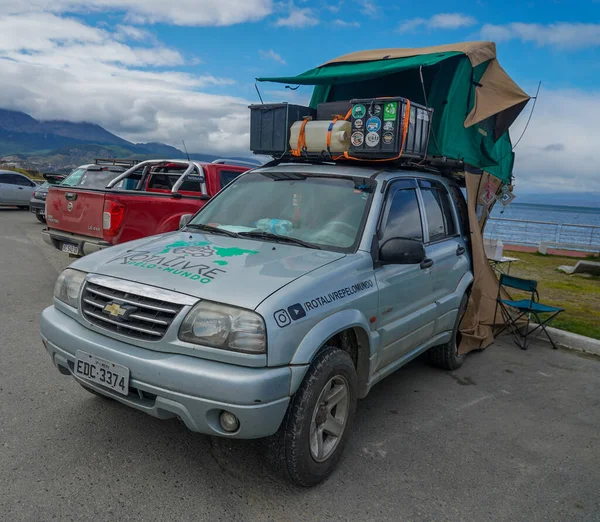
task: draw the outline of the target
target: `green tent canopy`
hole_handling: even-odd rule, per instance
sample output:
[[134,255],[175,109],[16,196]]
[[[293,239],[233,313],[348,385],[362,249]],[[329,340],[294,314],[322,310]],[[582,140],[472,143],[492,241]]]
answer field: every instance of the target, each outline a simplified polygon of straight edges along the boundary
[[506,183],[510,181],[514,159],[508,129],[530,99],[503,70],[496,59],[495,43],[489,42],[467,42],[458,44],[416,49],[386,49],[348,54],[294,77],[257,78],[258,81],[315,86],[310,105],[315,109],[319,103],[365,98],[402,96],[422,105],[427,105],[434,110],[428,152],[429,156],[450,158],[489,172]]

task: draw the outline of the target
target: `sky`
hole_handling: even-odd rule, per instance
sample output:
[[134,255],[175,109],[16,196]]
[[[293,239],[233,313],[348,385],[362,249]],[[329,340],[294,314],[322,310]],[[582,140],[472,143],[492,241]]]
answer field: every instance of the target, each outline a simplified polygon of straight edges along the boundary
[[[181,139],[194,152],[249,154],[249,104],[259,102],[253,79],[260,76],[295,75],[351,51],[385,47],[417,47],[471,40],[495,40],[501,65],[532,96],[541,80],[541,92],[527,132],[517,146],[515,172],[517,191],[526,194],[564,193],[574,198],[584,193],[587,201],[600,196],[600,0],[462,0],[431,0],[427,3],[404,0],[287,0],[34,0],[19,2],[0,0],[0,108],[24,111],[36,118],[94,122],[133,142],[158,141],[181,147]],[[273,83],[259,86],[265,101],[309,102],[309,87],[293,92]],[[531,109],[532,101],[511,130],[514,143],[519,138]]]

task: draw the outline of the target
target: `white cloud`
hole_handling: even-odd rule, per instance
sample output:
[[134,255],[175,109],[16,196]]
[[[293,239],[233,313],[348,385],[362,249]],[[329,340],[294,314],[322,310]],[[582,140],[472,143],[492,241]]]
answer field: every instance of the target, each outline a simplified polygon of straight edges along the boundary
[[482,38],[493,40],[498,42],[516,39],[526,42],[532,42],[540,46],[551,46],[556,48],[573,50],[600,46],[600,23],[567,23],[561,22],[547,25],[522,23],[512,23],[505,25],[499,25],[487,24],[482,27],[481,32]]
[[[522,140],[515,150],[516,158],[514,170],[517,190],[530,193],[561,192],[600,192],[600,149],[597,144],[597,137],[600,133],[600,91],[588,92],[577,90],[542,90],[530,124]],[[511,129],[511,135],[514,143],[518,139],[522,132],[531,108],[529,105]]]
[[324,8],[332,13],[336,13],[339,12],[343,5],[343,0],[341,0],[338,4],[334,4],[329,2],[325,5],[324,4]]
[[333,21],[333,25],[334,25],[341,28],[358,28],[360,27],[360,23],[356,21],[348,21],[340,19],[336,19]]
[[424,27],[431,30],[435,29],[452,30],[471,26],[477,23],[476,19],[474,17],[458,13],[440,13],[428,18],[415,18],[402,23],[398,28],[398,32],[410,32]]
[[319,23],[318,17],[312,8],[298,8],[292,3],[290,3],[288,16],[278,18],[275,23],[275,26],[280,27],[300,28],[314,26]]
[[269,51],[260,50],[259,53],[262,58],[267,59],[273,60],[281,64],[285,65],[286,63],[285,59],[279,54],[277,53],[272,49],[268,50]]
[[136,23],[172,23],[177,25],[194,26],[214,25],[223,26],[245,22],[261,20],[273,12],[273,0],[177,0],[173,1],[155,0],[81,0],[30,0],[24,1],[0,0],[0,13],[7,14],[20,14],[36,12],[73,13],[82,13],[98,11],[124,12],[130,20]]
[[74,18],[65,18],[49,13],[27,13],[0,17],[0,107],[27,112],[37,119],[59,119],[95,122],[131,141],[159,141],[179,146],[183,138],[191,151],[248,153],[248,101],[238,97],[212,94],[200,91],[212,87],[231,84],[231,80],[215,77],[209,74],[197,75],[175,71],[171,68],[186,63],[178,51],[153,42],[148,43],[138,40],[144,35],[126,31],[116,25],[114,31],[88,25]]
[[376,18],[379,14],[379,8],[375,2],[370,0],[356,0],[359,5],[360,5],[360,9],[361,13],[373,18]]

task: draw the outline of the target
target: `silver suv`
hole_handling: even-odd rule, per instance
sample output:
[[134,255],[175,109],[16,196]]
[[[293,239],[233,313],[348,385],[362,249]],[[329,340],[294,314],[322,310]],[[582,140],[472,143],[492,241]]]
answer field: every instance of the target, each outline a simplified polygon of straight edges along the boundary
[[464,361],[457,351],[458,329],[473,278],[464,227],[465,203],[459,187],[442,176],[407,170],[386,171],[347,166],[291,164],[251,170],[233,181],[177,232],[146,238],[107,249],[79,260],[61,274],[54,289],[54,305],[42,312],[41,333],[45,347],[61,373],[73,376],[84,388],[163,419],[177,417],[192,431],[233,438],[271,437],[269,447],[286,474],[297,483],[308,486],[320,482],[332,472],[350,435],[357,402],[380,380],[427,350],[434,364],[452,370]]

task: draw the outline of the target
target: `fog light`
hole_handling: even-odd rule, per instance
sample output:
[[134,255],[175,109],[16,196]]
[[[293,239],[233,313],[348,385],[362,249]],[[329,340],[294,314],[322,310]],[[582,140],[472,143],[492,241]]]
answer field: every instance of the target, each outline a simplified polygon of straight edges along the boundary
[[222,411],[220,415],[220,422],[221,426],[225,431],[230,432],[234,432],[238,430],[239,426],[239,421],[235,415],[227,411]]

